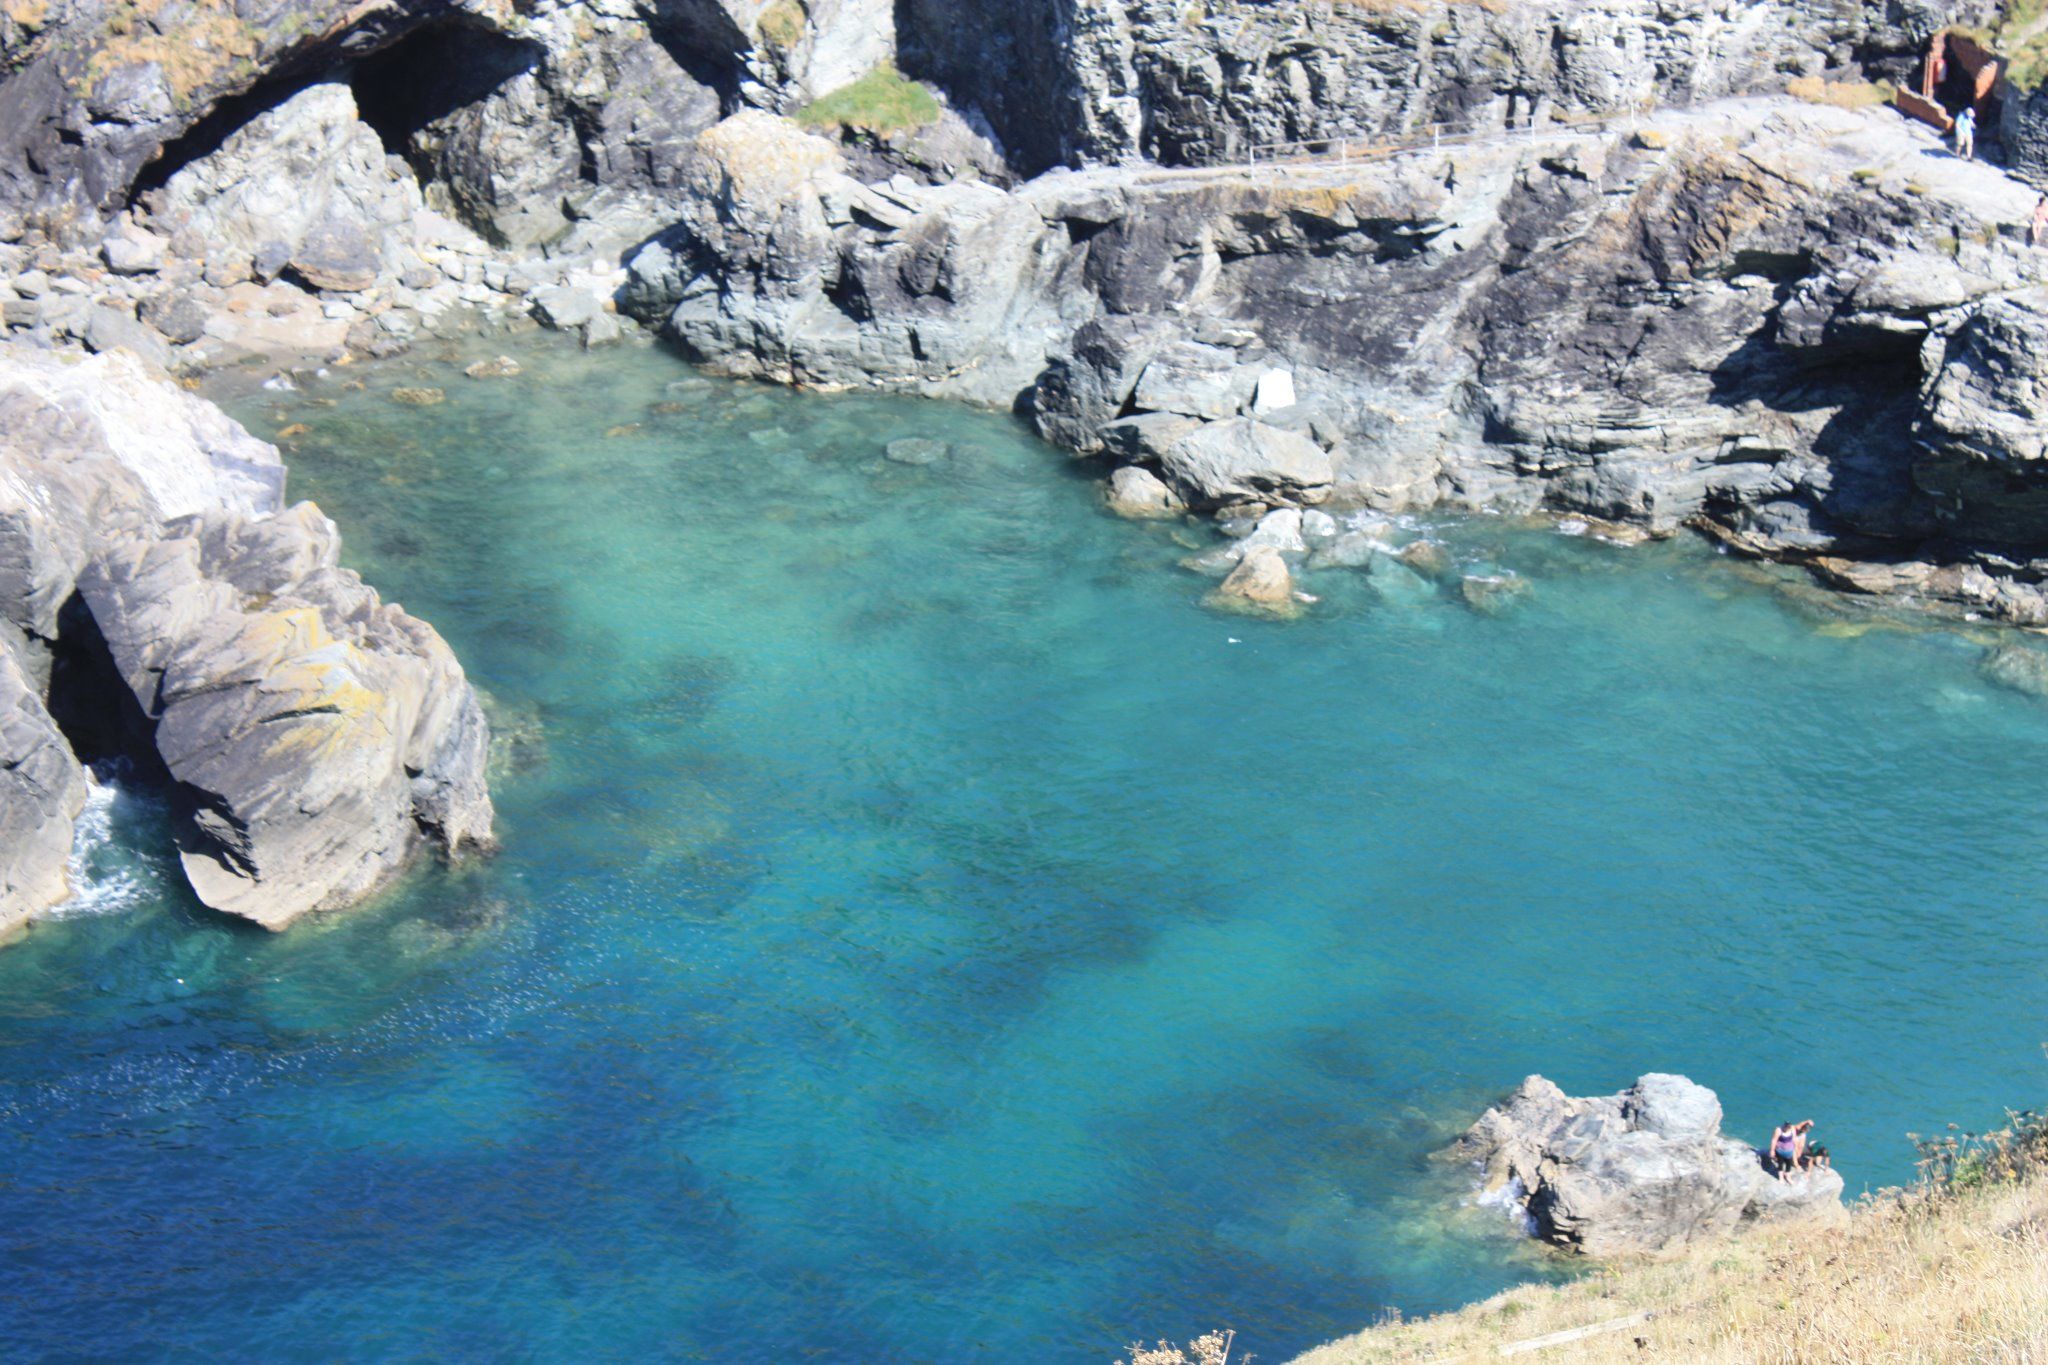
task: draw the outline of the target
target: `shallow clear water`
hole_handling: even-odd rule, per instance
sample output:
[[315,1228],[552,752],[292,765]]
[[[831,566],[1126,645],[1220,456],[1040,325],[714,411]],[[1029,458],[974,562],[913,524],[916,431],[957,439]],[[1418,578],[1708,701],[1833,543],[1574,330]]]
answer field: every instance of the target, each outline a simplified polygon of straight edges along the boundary
[[[1266,1361],[1399,1309],[1438,1309],[1550,1269],[1425,1154],[1530,1070],[1603,1093],[1650,1069],[1682,1070],[1722,1092],[1731,1130],[1759,1139],[1777,1118],[1816,1116],[1854,1190],[1909,1174],[1906,1134],[2031,1101],[2043,1077],[2048,708],[1980,681],[1977,644],[1952,631],[1868,628],[1807,610],[1694,542],[1630,549],[1482,519],[1444,529],[1462,560],[1524,572],[1535,594],[1499,617],[1435,593],[1390,602],[1352,575],[1322,575],[1314,614],[1283,625],[1212,613],[1170,527],[1128,526],[1093,511],[1088,479],[1002,418],[935,404],[797,395],[695,379],[663,353],[532,345],[523,379],[485,382],[412,360],[234,401],[259,434],[299,421],[292,486],[344,523],[352,564],[443,631],[494,699],[504,745],[502,857],[420,876],[376,907],[272,937],[212,917],[172,889],[147,802],[114,801],[85,872],[101,897],[0,955],[0,1337],[21,1355],[962,1360],[997,1356],[1106,1361],[1126,1339],[1230,1325]],[[954,457],[928,468],[886,462],[881,443],[906,434],[955,441]],[[443,407],[394,406],[391,387],[443,384]]]

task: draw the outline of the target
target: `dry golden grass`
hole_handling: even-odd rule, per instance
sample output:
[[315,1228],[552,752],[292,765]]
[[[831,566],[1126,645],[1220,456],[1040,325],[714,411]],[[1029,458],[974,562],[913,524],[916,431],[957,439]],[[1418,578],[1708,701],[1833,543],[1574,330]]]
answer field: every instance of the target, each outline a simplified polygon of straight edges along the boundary
[[1895,88],[1886,82],[1848,81],[1829,82],[1817,75],[1793,78],[1787,85],[1787,92],[1795,97],[1808,102],[1848,109],[1868,108],[1890,104],[1895,94]]
[[1647,1320],[1525,1353],[1526,1357],[1599,1363],[1684,1360],[1689,1365],[1751,1365],[1755,1362],[2005,1362],[2014,1365],[2048,1365],[2048,1174],[1955,1195],[1919,1193],[1887,1196],[1859,1207],[1843,1226],[1817,1230],[1761,1230],[1666,1261],[1615,1266],[1568,1285],[1521,1287],[1455,1313],[1370,1330],[1300,1356],[1300,1365],[1332,1365],[1497,1358],[1514,1344],[1649,1312]]

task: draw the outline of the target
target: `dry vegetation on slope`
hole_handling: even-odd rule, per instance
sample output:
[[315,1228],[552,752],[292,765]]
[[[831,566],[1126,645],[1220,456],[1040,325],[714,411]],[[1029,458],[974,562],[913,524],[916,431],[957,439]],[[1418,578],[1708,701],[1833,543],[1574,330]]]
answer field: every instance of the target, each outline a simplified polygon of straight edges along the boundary
[[2048,1362],[2048,1127],[2029,1115],[2013,1130],[1986,1138],[1926,1144],[1925,1183],[1868,1200],[1843,1226],[1794,1232],[1765,1229],[1667,1261],[1614,1266],[1568,1285],[1521,1287],[1452,1314],[1372,1329],[1301,1356],[1299,1365],[1349,1365],[1527,1356],[1590,1362],[1685,1360],[1703,1365],[1749,1365],[1753,1362]]

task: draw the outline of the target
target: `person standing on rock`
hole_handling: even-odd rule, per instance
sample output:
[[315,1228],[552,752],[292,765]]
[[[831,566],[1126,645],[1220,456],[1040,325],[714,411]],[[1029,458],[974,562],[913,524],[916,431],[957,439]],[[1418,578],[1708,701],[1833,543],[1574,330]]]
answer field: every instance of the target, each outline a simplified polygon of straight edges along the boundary
[[2043,194],[2038,200],[2032,215],[2029,231],[2030,245],[2037,248],[2048,246],[2048,194]]
[[1791,1173],[1799,1169],[1803,1142],[1800,1128],[1789,1120],[1774,1129],[1769,1149],[1769,1154],[1774,1172],[1780,1179],[1787,1179]]
[[1966,160],[1974,160],[1974,140],[1976,129],[1976,117],[1973,108],[1966,107],[1957,115],[1953,130],[1955,155]]

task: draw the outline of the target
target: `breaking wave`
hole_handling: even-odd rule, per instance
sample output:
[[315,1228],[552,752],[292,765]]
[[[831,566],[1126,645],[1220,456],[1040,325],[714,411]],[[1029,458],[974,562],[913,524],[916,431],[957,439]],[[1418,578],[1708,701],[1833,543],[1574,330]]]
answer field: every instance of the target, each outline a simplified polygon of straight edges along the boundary
[[120,827],[130,824],[143,800],[126,790],[114,777],[87,772],[88,799],[75,824],[73,847],[68,865],[72,896],[52,912],[52,918],[111,913],[131,909],[159,892],[161,875],[119,836]]

